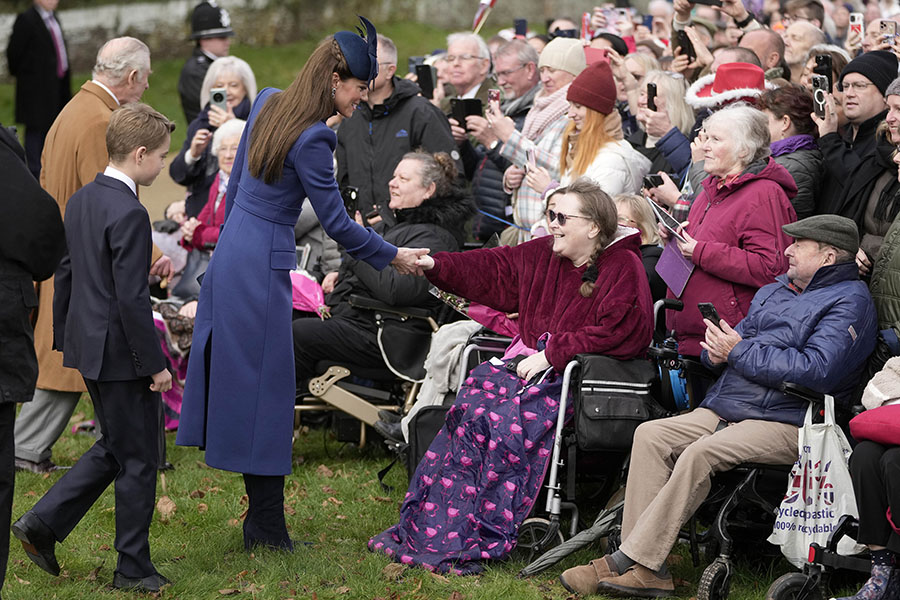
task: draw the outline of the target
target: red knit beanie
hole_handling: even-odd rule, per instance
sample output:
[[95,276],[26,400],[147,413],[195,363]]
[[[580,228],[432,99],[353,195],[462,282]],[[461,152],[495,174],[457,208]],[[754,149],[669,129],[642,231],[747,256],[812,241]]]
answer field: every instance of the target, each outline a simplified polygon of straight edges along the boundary
[[576,77],[570,85],[567,94],[568,100],[582,105],[606,115],[611,113],[614,109],[617,96],[616,85],[608,62],[602,61],[590,65]]

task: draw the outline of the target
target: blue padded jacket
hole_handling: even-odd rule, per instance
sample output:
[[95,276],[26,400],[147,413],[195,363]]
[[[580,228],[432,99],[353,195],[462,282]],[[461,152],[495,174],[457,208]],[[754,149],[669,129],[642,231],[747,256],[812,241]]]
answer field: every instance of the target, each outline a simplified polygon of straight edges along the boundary
[[[785,394],[780,389],[782,382],[792,382],[819,392],[833,395],[839,405],[846,405],[859,380],[865,362],[876,343],[877,323],[874,305],[866,285],[859,278],[855,262],[820,267],[802,294],[790,286],[786,275],[779,276],[776,282],[762,287],[754,297],[747,315],[735,329],[743,338],[729,354],[728,365],[708,393],[701,406],[712,410],[724,420],[731,422],[756,419],[803,425],[807,402]],[[711,366],[705,350],[701,356],[704,363]]]

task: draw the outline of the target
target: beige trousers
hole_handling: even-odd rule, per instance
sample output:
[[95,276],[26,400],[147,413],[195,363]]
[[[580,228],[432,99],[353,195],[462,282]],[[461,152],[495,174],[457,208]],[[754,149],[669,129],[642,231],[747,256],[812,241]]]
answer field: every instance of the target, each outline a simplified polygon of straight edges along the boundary
[[647,422],[639,426],[635,434],[626,488],[621,550],[631,559],[653,570],[658,570],[663,564],[677,539],[679,531],[708,495],[713,474],[729,470],[742,463],[790,464],[797,459],[798,426],[762,420],[746,420],[715,431],[721,420],[711,409],[699,408],[687,414]]

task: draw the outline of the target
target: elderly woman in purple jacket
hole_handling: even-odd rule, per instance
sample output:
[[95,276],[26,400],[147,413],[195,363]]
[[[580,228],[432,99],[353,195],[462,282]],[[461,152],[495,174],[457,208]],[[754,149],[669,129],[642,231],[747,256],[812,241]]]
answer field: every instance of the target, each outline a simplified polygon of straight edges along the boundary
[[402,273],[416,273],[415,260],[428,250],[397,248],[381,239],[374,231],[360,227],[347,216],[334,178],[332,156],[337,139],[323,121],[336,112],[349,118],[360,101],[365,100],[369,83],[377,75],[376,31],[366,19],[367,39],[350,32],[340,32],[320,43],[290,87],[284,91],[265,89],[257,96],[240,144],[226,198],[226,220],[201,287],[177,444],[205,448],[207,465],[243,473],[250,504],[243,528],[245,548],[257,545],[291,550],[293,546],[287,532],[283,509],[284,476],[291,472],[291,432],[295,388],[291,322],[291,287],[289,272],[296,267],[294,229],[304,198],[309,197],[325,231],[357,259],[363,260],[380,270],[391,264]]

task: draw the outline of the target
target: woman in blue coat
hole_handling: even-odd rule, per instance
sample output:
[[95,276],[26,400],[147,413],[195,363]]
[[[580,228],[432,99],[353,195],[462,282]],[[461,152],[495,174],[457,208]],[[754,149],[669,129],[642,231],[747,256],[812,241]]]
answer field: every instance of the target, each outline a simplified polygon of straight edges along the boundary
[[349,118],[377,74],[376,31],[364,18],[367,38],[343,30],[319,44],[293,83],[286,90],[264,89],[255,101],[240,143],[226,197],[226,219],[200,291],[177,444],[206,449],[206,463],[213,467],[243,473],[250,506],[244,525],[244,547],[257,545],[292,550],[283,515],[283,477],[291,472],[291,443],[295,389],[291,320],[291,286],[288,273],[296,266],[294,231],[304,197],[308,197],[325,231],[352,255],[380,270],[391,264],[402,273],[416,273],[415,260],[428,249],[395,248],[371,230],[360,227],[347,216],[333,174],[332,156],[337,138],[323,121],[337,112]]

